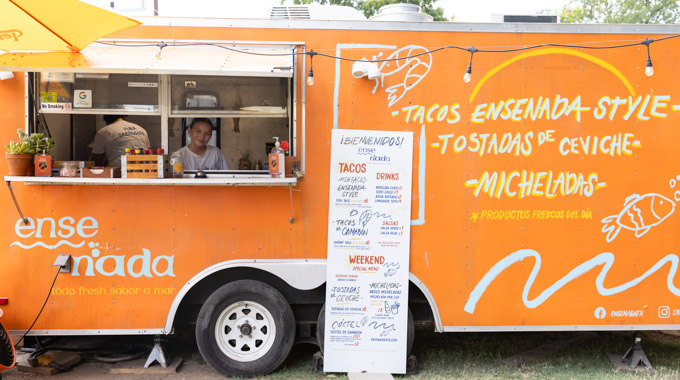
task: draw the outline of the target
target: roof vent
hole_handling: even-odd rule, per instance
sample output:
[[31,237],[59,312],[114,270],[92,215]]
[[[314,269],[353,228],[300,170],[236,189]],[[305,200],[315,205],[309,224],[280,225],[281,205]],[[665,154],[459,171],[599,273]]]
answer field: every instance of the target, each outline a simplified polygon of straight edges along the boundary
[[272,7],[269,13],[269,19],[312,20],[366,20],[365,16],[359,11],[351,7],[346,6],[328,5],[324,5],[312,4],[314,5],[290,6],[278,6]]
[[384,6],[380,8],[378,14],[370,18],[371,21],[399,21],[422,22],[428,22],[433,21],[433,17],[427,14],[420,12],[420,6],[413,4],[399,3]]
[[276,6],[271,8],[270,15],[270,19],[310,19],[309,7],[305,6]]
[[492,14],[492,22],[515,23],[559,23],[559,16],[557,15],[542,14],[530,15],[514,15],[496,14]]

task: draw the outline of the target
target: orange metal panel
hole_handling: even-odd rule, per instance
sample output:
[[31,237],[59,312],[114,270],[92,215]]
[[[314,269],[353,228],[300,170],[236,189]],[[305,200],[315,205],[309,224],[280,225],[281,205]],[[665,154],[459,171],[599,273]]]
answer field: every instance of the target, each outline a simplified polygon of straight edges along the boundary
[[[0,228],[5,232],[0,239],[0,296],[10,296],[3,322],[12,329],[26,329],[38,310],[55,268],[49,267],[57,253],[69,252],[80,260],[78,274],[58,278],[55,292],[35,329],[93,329],[162,328],[176,291],[203,268],[230,259],[291,258],[325,258],[330,146],[329,141],[336,113],[338,128],[413,131],[415,136],[411,248],[411,271],[424,282],[437,303],[444,326],[454,327],[678,325],[679,293],[673,283],[678,261],[677,170],[679,130],[675,127],[680,96],[677,90],[680,40],[658,42],[653,53],[656,75],[644,76],[645,51],[637,47],[594,51],[554,48],[501,54],[475,53],[472,82],[461,81],[470,54],[459,50],[447,50],[418,58],[399,71],[394,63],[382,66],[383,77],[377,82],[351,77],[351,63],[317,56],[314,61],[315,85],[306,89],[306,174],[293,193],[295,224],[289,225],[289,194],[286,188],[71,186],[14,186],[23,211],[35,221],[42,220],[40,239],[32,229],[19,230],[30,237],[20,238],[16,232],[17,217],[6,190],[0,196],[6,210]],[[517,34],[322,30],[155,27],[142,26],[118,33],[132,38],[305,41],[307,49],[354,58],[388,57],[405,47],[469,46],[515,46],[542,43],[591,43],[621,40],[621,36],[610,34]],[[23,123],[23,89],[18,79],[0,84],[0,99],[9,111],[1,114],[0,140],[9,140]],[[52,246],[64,240],[83,246],[20,248],[15,242],[28,246],[37,242]],[[96,220],[97,227],[63,239],[83,219],[85,228]],[[54,234],[49,233],[51,220],[57,221]]]

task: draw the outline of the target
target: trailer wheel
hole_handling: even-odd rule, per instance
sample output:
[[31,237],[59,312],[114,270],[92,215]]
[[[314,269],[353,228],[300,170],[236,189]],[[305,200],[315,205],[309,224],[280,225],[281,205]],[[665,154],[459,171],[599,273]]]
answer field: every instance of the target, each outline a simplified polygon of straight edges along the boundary
[[239,280],[222,286],[212,293],[201,308],[196,325],[196,337],[199,351],[208,364],[224,376],[255,376],[267,374],[279,367],[286,358],[293,344],[295,335],[295,323],[292,310],[286,299],[275,289],[267,284],[252,280]]
[[[325,303],[322,307],[317,320],[317,325],[316,334],[317,342],[323,354],[324,348],[324,340],[325,318]],[[407,356],[409,355],[413,346],[415,335],[415,326],[413,317],[409,307],[408,311],[407,330]]]
[[[9,334],[2,324],[0,322],[0,372],[7,369],[11,369],[15,365],[16,359],[16,355],[12,340]],[[0,310],[0,315],[2,315],[2,310]]]

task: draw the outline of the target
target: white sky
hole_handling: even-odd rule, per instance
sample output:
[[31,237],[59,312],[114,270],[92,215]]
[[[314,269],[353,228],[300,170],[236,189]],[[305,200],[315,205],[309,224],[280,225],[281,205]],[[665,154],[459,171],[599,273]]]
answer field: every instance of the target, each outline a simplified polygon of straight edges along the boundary
[[[450,17],[455,14],[455,22],[487,22],[491,21],[491,14],[514,14],[533,15],[539,13],[545,9],[552,11],[560,10],[569,0],[439,0],[436,5],[445,9],[445,17]],[[549,13],[555,14],[554,11]]]
[[[455,22],[492,22],[491,14],[521,14],[532,15],[540,12],[545,9],[552,10],[559,10],[570,0],[439,0],[435,5],[444,8],[446,18],[455,15]],[[281,5],[281,0],[158,0],[160,16],[210,17],[251,18],[266,18],[269,7]],[[129,16],[139,16],[145,13],[133,10],[145,7],[150,11],[153,7],[154,0],[80,0],[85,2],[107,8],[111,2],[115,2],[117,8],[127,8],[131,11],[121,12]],[[292,0],[287,0],[285,4],[292,4]]]

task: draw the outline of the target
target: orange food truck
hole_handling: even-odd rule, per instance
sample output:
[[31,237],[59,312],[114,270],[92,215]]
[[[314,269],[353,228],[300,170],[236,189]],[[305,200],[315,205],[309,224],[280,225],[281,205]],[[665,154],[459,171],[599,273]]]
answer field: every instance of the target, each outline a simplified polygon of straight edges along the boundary
[[[152,146],[168,154],[187,144],[186,127],[193,117],[211,118],[215,124],[214,141],[226,157],[230,170],[202,177],[186,171],[183,178],[164,178],[165,157],[148,156],[145,165],[124,167],[123,178],[103,178],[99,171],[82,168],[83,177],[10,176],[6,160],[0,164],[7,185],[0,195],[4,209],[0,230],[0,297],[3,323],[16,340],[28,330],[49,290],[49,302],[28,335],[169,335],[180,324],[195,324],[199,348],[206,361],[222,374],[254,375],[272,372],[283,362],[295,341],[313,341],[325,326],[317,323],[325,297],[331,143],[332,130],[412,131],[413,141],[408,306],[413,317],[408,324],[429,321],[437,332],[680,329],[680,291],[677,287],[679,215],[673,214],[680,199],[680,149],[680,113],[680,42],[672,25],[475,24],[355,20],[275,19],[252,20],[148,18],[139,26],[109,35],[78,53],[7,53],[0,55],[0,70],[13,72],[13,78],[0,81],[0,141],[17,140],[17,130],[48,133],[54,138],[53,159],[87,166],[88,149],[106,114],[124,115],[147,131]],[[264,168],[275,137],[288,141],[300,175],[273,179]],[[353,63],[364,58],[377,64],[370,78],[352,76]]]

